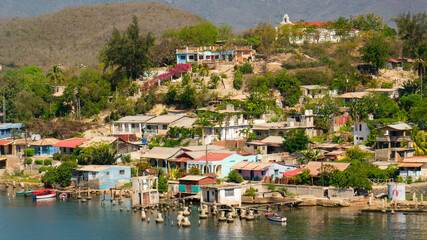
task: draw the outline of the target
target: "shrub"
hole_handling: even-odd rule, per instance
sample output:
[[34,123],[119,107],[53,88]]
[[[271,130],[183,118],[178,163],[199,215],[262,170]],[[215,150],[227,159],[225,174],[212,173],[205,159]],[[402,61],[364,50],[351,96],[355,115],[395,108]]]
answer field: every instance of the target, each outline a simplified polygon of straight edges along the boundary
[[52,159],[45,159],[43,163],[45,164],[43,165],[51,165],[52,163]]
[[242,82],[243,75],[241,71],[237,71],[235,74],[234,81],[233,80],[233,85],[235,89],[240,90],[242,85],[243,81]]
[[244,180],[242,175],[238,174],[237,174],[235,182],[240,183],[242,183]]
[[256,195],[257,189],[256,189],[252,187],[248,188],[250,189],[246,189],[245,193],[242,195],[246,196],[255,197]]
[[64,155],[66,156],[62,156],[61,160],[64,162],[67,161],[71,161],[72,159],[70,155]]
[[131,168],[131,176],[133,177],[137,177],[138,173],[136,168]]
[[50,170],[52,167],[43,166],[39,168],[39,173],[43,173],[42,172]]
[[397,176],[395,180],[396,182],[401,183],[403,182],[403,178],[401,176]]
[[227,79],[227,75],[224,73],[222,73],[221,76],[221,78],[225,79],[226,77]]
[[62,158],[62,154],[58,153],[54,153],[53,155],[53,159],[56,160],[61,160]]
[[189,171],[189,174],[192,175],[201,175],[201,170],[196,167],[192,167]]
[[26,148],[28,149],[24,149],[24,153],[25,155],[30,157],[35,155],[35,149],[31,148]]
[[249,74],[253,73],[253,69],[252,65],[248,62],[244,63],[241,67],[240,65],[239,69],[243,74]]
[[128,155],[123,155],[121,158],[122,162],[125,163],[130,163],[131,162],[131,158],[130,154],[126,154]]
[[30,164],[32,164],[33,160],[31,158],[27,158],[25,161],[25,163],[29,165]]
[[408,176],[406,180],[407,184],[411,184],[413,181],[411,176]]
[[276,185],[274,184],[268,184],[267,186],[270,191],[275,191],[276,189]]
[[244,179],[243,179],[242,175],[238,174],[236,170],[232,170],[228,175],[228,181],[239,183],[243,182]]
[[43,160],[35,160],[35,164],[38,165],[42,165],[43,164]]
[[220,76],[219,78],[219,76],[215,74],[211,74],[210,83],[209,88],[214,89],[219,85]]

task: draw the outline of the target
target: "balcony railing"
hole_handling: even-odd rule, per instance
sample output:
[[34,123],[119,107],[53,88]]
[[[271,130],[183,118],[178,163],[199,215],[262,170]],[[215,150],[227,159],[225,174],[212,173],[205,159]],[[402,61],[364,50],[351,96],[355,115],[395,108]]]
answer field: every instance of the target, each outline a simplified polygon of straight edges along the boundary
[[411,138],[410,136],[377,136],[376,139],[377,141],[384,142],[400,142],[404,140],[408,141],[412,139]]

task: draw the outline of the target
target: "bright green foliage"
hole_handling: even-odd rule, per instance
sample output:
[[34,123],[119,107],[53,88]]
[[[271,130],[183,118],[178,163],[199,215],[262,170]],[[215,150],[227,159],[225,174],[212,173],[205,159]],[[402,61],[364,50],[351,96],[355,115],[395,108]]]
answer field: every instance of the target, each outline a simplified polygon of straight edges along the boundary
[[45,159],[43,162],[44,165],[51,165],[52,163],[52,159]]
[[297,103],[299,99],[302,94],[301,92],[300,83],[298,79],[292,76],[289,76],[286,72],[282,72],[275,77],[275,83],[282,95],[285,98],[285,102],[287,106],[293,106]]
[[184,74],[182,77],[182,86],[185,86],[189,84],[191,80],[191,75],[189,74]]
[[35,149],[31,148],[26,148],[28,149],[24,149],[24,155],[28,156],[31,157],[29,156],[34,156],[35,152]]
[[231,40],[234,36],[231,25],[226,24],[222,24],[218,29],[218,37],[217,35],[218,40]]
[[218,87],[217,86],[219,85],[220,78],[219,76],[215,74],[211,74],[210,82],[209,83],[209,87],[210,89],[214,89]]
[[121,156],[121,161],[124,163],[130,163],[131,161],[131,155],[130,154],[126,154]]
[[25,163],[29,165],[30,164],[32,164],[33,160],[31,158],[27,158],[25,161]]
[[131,170],[131,177],[137,177],[138,176],[138,172],[137,169],[132,167]]
[[43,160],[35,160],[35,164],[38,165],[42,165],[43,164]]
[[243,179],[242,175],[238,174],[236,170],[235,169],[231,171],[230,172],[227,177],[228,179],[228,181],[233,182],[239,183],[243,182],[244,179]]
[[233,85],[236,90],[240,90],[242,86],[243,82],[242,77],[243,79],[243,74],[240,70],[236,71],[234,78]]
[[241,66],[239,67],[239,71],[243,73],[244,74],[251,74],[253,73],[253,69],[252,65],[248,62],[245,63]]
[[402,96],[400,99],[400,104],[402,108],[408,112],[410,109],[411,108],[418,105],[418,103],[422,100],[420,95],[418,94],[410,94],[408,95]]
[[184,90],[179,96],[179,98],[181,102],[185,107],[190,108],[195,108],[196,106],[196,95],[197,93],[195,88],[190,86],[191,85],[187,85]]
[[193,166],[189,171],[189,174],[192,175],[201,175],[201,170],[198,168]]
[[48,187],[52,187],[56,184],[58,184],[63,187],[69,186],[71,182],[72,173],[71,172],[72,169],[77,167],[77,163],[73,161],[67,161],[65,162],[64,162],[56,168],[50,167],[42,178],[42,182]]
[[74,152],[79,164],[82,165],[112,165],[116,164],[117,156],[117,151],[116,149],[112,149],[111,145],[107,144],[99,144],[99,145],[87,147],[88,148],[77,148]]
[[423,98],[422,101],[418,102],[418,104],[410,109],[409,114],[411,120],[416,123],[423,123],[427,122],[427,110],[426,112],[427,106],[427,98]]
[[110,67],[114,67],[117,72],[124,72],[127,78],[137,79],[144,68],[151,66],[150,57],[150,50],[154,45],[155,39],[150,32],[145,36],[141,36],[137,18],[138,17],[134,16],[132,22],[123,35],[115,28],[113,31],[111,38],[100,54],[102,62],[105,64],[106,68]]
[[389,57],[389,44],[386,42],[385,37],[380,34],[376,34],[366,40],[365,45],[361,50],[362,56],[363,54],[362,59],[364,62],[372,64],[373,67],[377,69],[386,67],[385,66],[385,62]]
[[363,161],[365,159],[367,154],[362,150],[361,150],[359,146],[353,146],[353,147],[346,149],[346,153],[345,155],[347,160],[352,160]]
[[301,173],[294,178],[296,178],[296,182],[299,184],[312,184],[310,172],[310,170],[306,169],[302,169]]
[[246,189],[245,194],[244,192],[243,196],[247,196],[254,197],[256,196],[257,189],[256,189],[252,187],[249,187],[251,188]]
[[167,133],[167,136],[173,138],[194,138],[196,134],[197,135],[201,136],[201,129],[199,128],[194,128],[176,127],[170,127]]
[[286,133],[285,141],[282,144],[286,151],[293,153],[293,152],[297,152],[305,150],[308,148],[307,145],[309,142],[309,140],[305,133],[303,129],[294,129]]
[[185,44],[188,45],[202,46],[214,44],[217,40],[218,36],[218,30],[216,26],[210,22],[205,21],[198,24],[189,27],[185,27],[173,34]]
[[161,192],[168,192],[168,181],[162,169],[159,170],[158,179],[158,191]]
[[412,130],[411,135],[412,141],[414,145],[415,151],[415,155],[420,156],[422,156],[427,155],[427,133],[423,131],[419,130],[419,128],[418,127],[414,127]]
[[276,189],[276,185],[274,184],[268,184],[267,186],[270,191],[275,191]]

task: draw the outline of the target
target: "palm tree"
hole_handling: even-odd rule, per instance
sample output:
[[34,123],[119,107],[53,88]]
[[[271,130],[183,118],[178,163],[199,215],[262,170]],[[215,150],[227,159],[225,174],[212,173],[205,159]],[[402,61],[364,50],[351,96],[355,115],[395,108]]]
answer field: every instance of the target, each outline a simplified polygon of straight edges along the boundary
[[194,125],[195,125],[200,128],[201,128],[202,132],[202,139],[203,143],[205,141],[204,132],[204,128],[207,127],[212,127],[213,125],[211,121],[211,119],[208,113],[201,112],[197,114],[199,118],[195,121]]
[[415,70],[417,71],[419,79],[420,79],[420,90],[421,98],[423,98],[423,82],[425,77],[425,73],[427,68],[427,62],[421,54],[418,54],[418,58],[414,61],[413,65]]
[[427,153],[427,133],[423,131],[422,131],[417,127],[416,126],[412,129],[411,136],[412,140],[415,150],[415,155],[420,156],[426,155]]

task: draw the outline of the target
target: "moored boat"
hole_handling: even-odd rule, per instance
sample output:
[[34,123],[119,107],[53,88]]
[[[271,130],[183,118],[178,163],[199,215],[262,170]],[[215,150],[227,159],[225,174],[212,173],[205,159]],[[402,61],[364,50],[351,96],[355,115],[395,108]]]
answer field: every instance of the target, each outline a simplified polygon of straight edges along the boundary
[[40,189],[42,190],[33,191],[33,198],[36,199],[40,199],[55,198],[56,196],[56,191],[53,189]]
[[20,195],[31,196],[33,194],[34,190],[31,190],[27,191],[18,191],[17,190],[16,195]]
[[270,214],[272,215],[268,215],[268,220],[278,222],[286,222],[287,220],[287,218],[285,217],[281,217],[275,214]]

